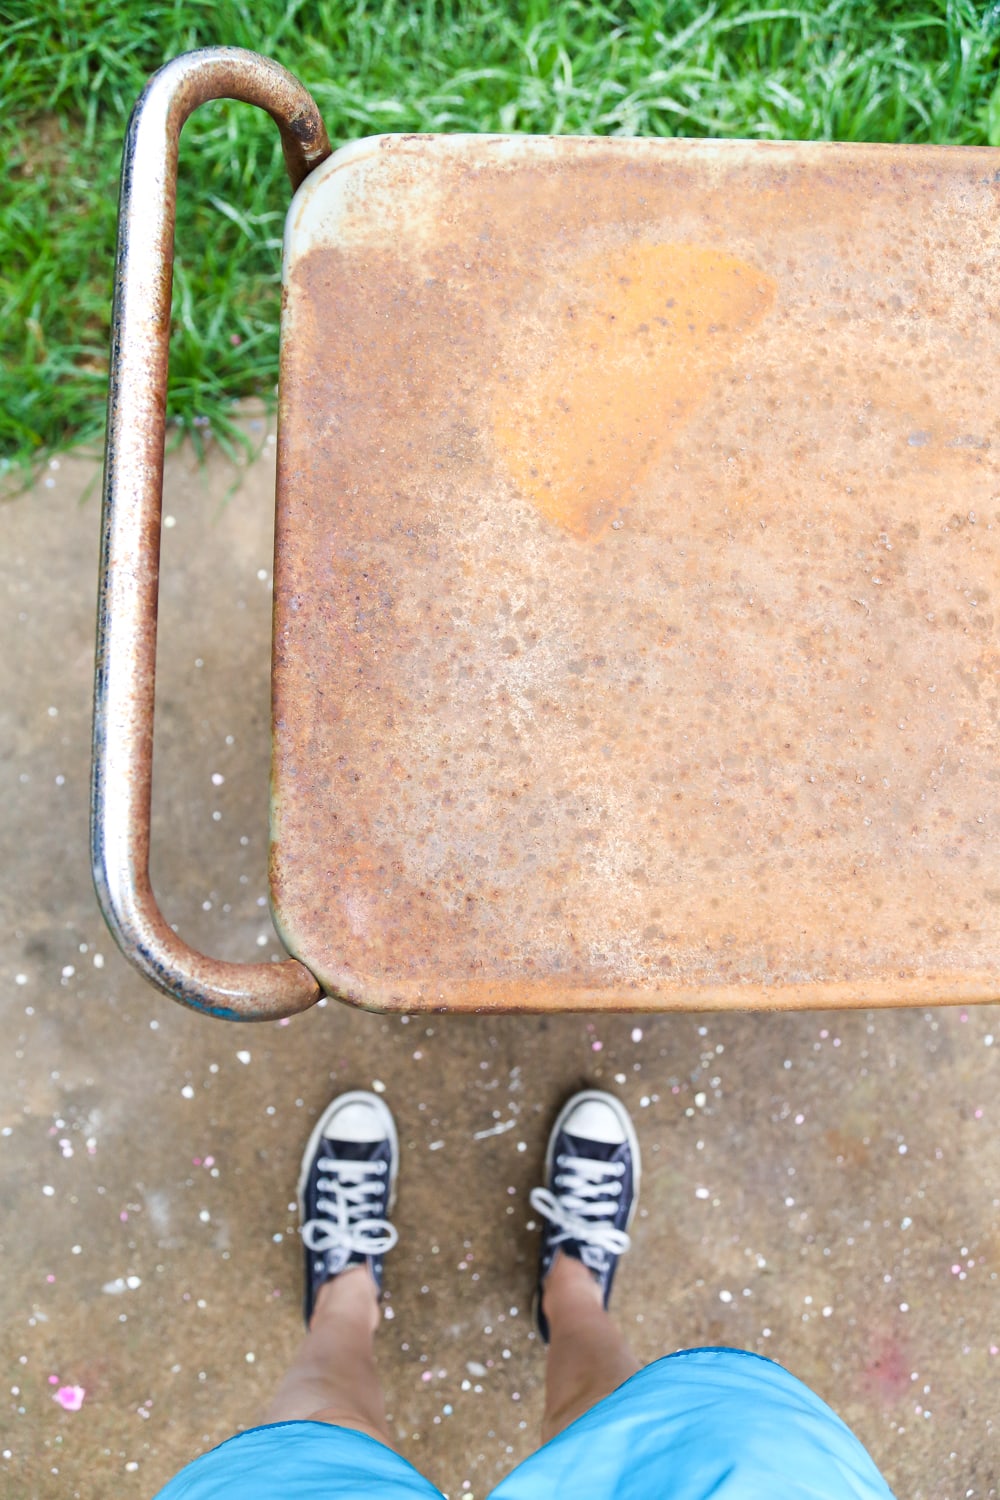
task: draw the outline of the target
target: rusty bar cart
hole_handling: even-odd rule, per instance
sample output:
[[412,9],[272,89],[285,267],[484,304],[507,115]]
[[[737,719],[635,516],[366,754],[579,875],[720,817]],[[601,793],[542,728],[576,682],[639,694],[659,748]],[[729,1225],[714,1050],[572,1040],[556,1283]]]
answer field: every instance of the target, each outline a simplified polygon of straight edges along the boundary
[[[122,949],[156,985],[187,1004],[233,1020],[283,1017],[327,994],[377,1010],[739,1009],[979,1002],[1000,999],[1000,849],[995,830],[1000,650],[994,618],[1000,546],[1000,315],[1000,152],[984,149],[713,141],[402,135],[357,141],[333,155],[314,103],[282,68],[247,53],[223,48],[179,58],[154,77],[135,112],[126,148],[110,400],[95,719],[94,871],[103,910]],[[289,961],[247,965],[214,961],[185,946],[160,916],[148,877],[153,682],[176,155],[182,121],[199,102],[224,95],[259,105],[278,122],[294,187],[285,238],[274,581],[270,900]]]

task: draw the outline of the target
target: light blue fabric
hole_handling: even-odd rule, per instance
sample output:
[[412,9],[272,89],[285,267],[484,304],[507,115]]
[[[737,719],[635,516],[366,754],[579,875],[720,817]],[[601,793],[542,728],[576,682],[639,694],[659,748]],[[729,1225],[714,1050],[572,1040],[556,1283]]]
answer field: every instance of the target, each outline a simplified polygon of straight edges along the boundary
[[361,1500],[442,1500],[441,1492],[392,1449],[364,1434],[322,1422],[296,1421],[258,1426],[234,1437],[189,1464],[159,1494],[155,1500]]
[[[862,1444],[828,1406],[805,1385],[773,1361],[745,1351],[723,1348],[684,1350],[648,1365],[508,1474],[492,1492],[490,1500],[763,1500],[892,1500],[891,1493]],[[402,1457],[363,1434],[321,1423],[292,1422],[251,1429],[194,1461],[167,1485],[156,1500],[356,1500],[361,1493],[373,1500],[442,1500],[441,1493]]]
[[647,1500],[892,1500],[891,1493],[862,1444],[836,1414],[810,1389],[775,1362],[739,1349],[706,1348],[682,1351],[647,1366],[520,1465],[495,1488],[491,1500]]

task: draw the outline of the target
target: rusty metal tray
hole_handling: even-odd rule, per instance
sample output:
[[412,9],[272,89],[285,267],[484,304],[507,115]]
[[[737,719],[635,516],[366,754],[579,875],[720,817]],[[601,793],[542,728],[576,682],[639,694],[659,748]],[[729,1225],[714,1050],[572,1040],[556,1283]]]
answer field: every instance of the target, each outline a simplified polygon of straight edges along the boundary
[[1000,153],[986,150],[762,143],[407,136],[359,141],[308,175],[288,215],[282,335],[273,666],[272,901],[284,942],[329,993],[375,1009],[459,1009],[791,1007],[995,1000],[1000,994],[1000,855],[995,834],[998,691],[995,608],[1000,530],[996,373],[1000,366]]

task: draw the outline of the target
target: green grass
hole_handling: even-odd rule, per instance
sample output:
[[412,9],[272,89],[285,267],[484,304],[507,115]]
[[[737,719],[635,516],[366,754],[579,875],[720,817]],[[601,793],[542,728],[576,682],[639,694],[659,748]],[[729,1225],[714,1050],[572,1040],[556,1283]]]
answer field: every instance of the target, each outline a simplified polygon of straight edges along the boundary
[[[103,421],[117,179],[125,120],[149,73],[184,49],[216,44],[244,45],[280,60],[313,90],[335,143],[371,133],[414,130],[665,135],[1000,144],[1000,0],[814,0],[758,7],[735,0],[636,0],[630,4],[478,0],[285,0],[1,0],[0,78],[0,313],[0,464],[26,465],[57,446],[96,438]],[[219,103],[200,110],[185,129],[182,151],[169,410],[178,429],[233,440],[232,401],[274,391],[280,238],[288,191],[274,127],[249,107]]]

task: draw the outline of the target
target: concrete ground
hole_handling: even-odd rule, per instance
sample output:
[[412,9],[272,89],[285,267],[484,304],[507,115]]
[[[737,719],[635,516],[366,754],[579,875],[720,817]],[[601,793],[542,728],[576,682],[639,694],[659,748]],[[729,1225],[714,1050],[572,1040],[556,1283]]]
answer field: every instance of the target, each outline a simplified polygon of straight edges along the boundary
[[[4,1494],[35,1499],[149,1497],[185,1462],[256,1418],[300,1337],[300,1257],[293,1203],[300,1154],[312,1122],[334,1091],[382,1087],[398,1118],[403,1152],[397,1247],[389,1259],[380,1360],[399,1448],[451,1496],[480,1497],[536,1444],[544,1359],[529,1319],[536,1246],[529,1205],[555,1106],[583,1081],[618,1091],[635,1113],[645,1158],[642,1207],[613,1302],[642,1360],[689,1345],[727,1344],[771,1355],[816,1389],[859,1434],[901,1500],[986,1500],[1000,1485],[1000,1008],[745,1015],[384,1019],[329,1003],[289,1023],[242,1027],[197,1017],[150,990],[117,955],[94,903],[87,858],[88,755],[99,501],[95,464],[76,456],[53,463],[32,492],[0,505],[3,641],[0,747],[5,843],[0,895],[2,952],[2,1333],[7,1369]],[[164,910],[197,945],[233,959],[277,952],[265,900],[272,444],[258,423],[262,452],[239,487],[221,456],[200,473],[184,453],[169,460],[158,705],[153,871]],[[86,1391],[80,1410],[64,1410],[56,1394],[76,1385]]]

